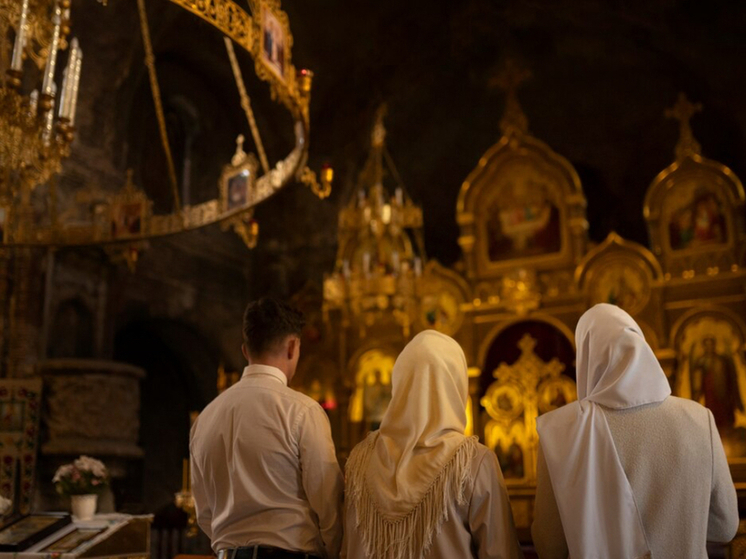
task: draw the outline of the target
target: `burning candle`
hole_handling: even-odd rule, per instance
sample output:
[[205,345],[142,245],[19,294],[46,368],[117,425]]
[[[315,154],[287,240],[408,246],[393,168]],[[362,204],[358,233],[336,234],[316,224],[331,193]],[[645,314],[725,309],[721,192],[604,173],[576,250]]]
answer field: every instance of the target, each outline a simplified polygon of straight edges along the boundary
[[29,0],[23,0],[20,18],[15,40],[11,63],[11,69],[15,71],[21,71],[22,67],[22,55],[25,44],[26,26],[28,14]]
[[[45,145],[48,145],[50,142],[52,137],[54,120],[54,99],[52,99],[52,105],[49,110],[45,114],[45,127],[42,136]],[[54,98],[56,91],[56,84],[52,81],[52,87],[50,93],[50,97]]]
[[38,109],[38,105],[39,93],[37,89],[34,89],[31,93],[29,97],[29,111],[32,116],[36,115]]
[[71,103],[69,119],[71,127],[74,124],[76,112],[78,95],[79,93],[79,86],[82,64],[82,60],[83,56],[82,49],[78,48],[78,53],[76,57],[76,63],[71,95],[70,99]]
[[48,54],[42,88],[42,94],[49,96],[54,96],[52,88],[54,81],[54,75],[59,45],[61,21],[61,11],[59,5],[56,5],[53,20],[54,28]]
[[59,117],[69,120],[72,107],[72,100],[77,62],[78,52],[78,43],[77,38],[73,38],[70,45],[68,61],[64,71],[63,82],[59,107]]

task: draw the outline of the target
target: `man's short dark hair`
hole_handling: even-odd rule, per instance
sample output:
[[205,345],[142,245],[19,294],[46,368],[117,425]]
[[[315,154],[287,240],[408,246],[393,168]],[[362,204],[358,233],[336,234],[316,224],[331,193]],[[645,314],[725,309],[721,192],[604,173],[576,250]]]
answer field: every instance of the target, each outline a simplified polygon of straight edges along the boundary
[[302,313],[283,302],[270,297],[264,297],[248,304],[244,314],[243,323],[243,336],[249,355],[256,357],[264,355],[272,351],[289,335],[300,335],[305,324],[305,320]]

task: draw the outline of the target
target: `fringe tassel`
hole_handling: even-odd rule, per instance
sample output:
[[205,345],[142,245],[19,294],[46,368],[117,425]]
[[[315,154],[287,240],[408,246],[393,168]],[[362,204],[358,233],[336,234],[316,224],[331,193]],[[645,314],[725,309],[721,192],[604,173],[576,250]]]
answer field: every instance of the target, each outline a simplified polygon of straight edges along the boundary
[[466,504],[466,488],[471,485],[471,465],[476,449],[477,437],[469,437],[457,449],[427,490],[420,502],[407,515],[394,518],[381,513],[367,486],[365,474],[370,454],[379,435],[375,431],[351,453],[345,469],[348,482],[347,499],[351,500],[356,512],[356,527],[360,529],[366,557],[378,559],[420,559],[427,554],[444,521],[448,521],[448,505],[455,500],[460,505]]

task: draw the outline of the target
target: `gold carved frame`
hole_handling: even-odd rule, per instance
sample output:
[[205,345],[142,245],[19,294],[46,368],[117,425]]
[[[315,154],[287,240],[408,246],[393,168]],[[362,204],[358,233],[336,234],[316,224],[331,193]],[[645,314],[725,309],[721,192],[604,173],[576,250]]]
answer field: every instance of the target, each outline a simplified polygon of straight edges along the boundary
[[[259,36],[257,43],[258,50],[255,57],[257,68],[257,73],[261,78],[267,72],[272,73],[285,84],[292,83],[295,73],[292,64],[291,51],[293,40],[290,30],[288,17],[286,13],[280,9],[279,2],[273,2],[264,0],[259,7],[259,18],[258,22]],[[271,17],[280,27],[283,41],[282,64],[282,73],[277,70],[271,60],[268,60],[266,53],[265,34],[265,27]]]
[[[650,185],[644,203],[644,216],[647,222],[653,251],[660,258],[667,279],[674,277],[690,278],[700,274],[714,275],[721,272],[734,271],[743,264],[739,252],[745,240],[743,236],[743,210],[746,199],[741,181],[727,166],[705,158],[695,153],[691,153],[673,163],[659,174]],[[681,249],[672,249],[668,226],[667,203],[670,197],[676,195],[676,189],[695,181],[699,182],[721,202],[726,221],[727,237],[725,242]]]
[[[539,271],[572,265],[581,258],[585,251],[587,223],[585,216],[586,203],[579,177],[570,163],[543,142],[527,134],[517,134],[503,137],[482,156],[477,167],[469,175],[461,187],[457,204],[457,221],[461,229],[459,241],[465,256],[468,276],[472,279],[494,278],[519,266]],[[488,257],[487,240],[487,223],[490,218],[486,213],[489,205],[499,195],[494,191],[494,177],[517,161],[535,166],[540,173],[550,178],[548,188],[556,188],[548,197],[556,204],[559,213],[561,244],[559,252],[492,262]]]
[[[465,314],[465,306],[470,299],[469,292],[469,286],[459,274],[443,266],[435,260],[430,260],[426,266],[421,281],[421,298],[423,307],[420,311],[418,319],[418,327],[422,329],[435,329],[447,335],[452,336],[459,332],[464,322]],[[431,323],[423,314],[429,301],[437,305],[446,305],[454,314],[452,319],[441,325]],[[437,297],[437,302],[429,300]]]
[[[128,172],[127,181],[123,189],[113,197],[109,209],[109,223],[108,238],[115,240],[129,240],[139,238],[150,226],[150,221],[152,214],[152,201],[149,200],[145,192],[135,186],[132,180],[132,171]],[[124,231],[119,234],[116,230],[120,220],[124,216],[125,209],[139,204],[140,208],[139,216],[140,222],[138,231]]]
[[636,316],[647,307],[651,300],[653,287],[663,281],[663,271],[655,256],[646,248],[636,243],[625,240],[613,231],[603,242],[588,253],[577,267],[575,273],[575,280],[579,288],[586,293],[589,306],[602,302],[611,302],[615,304],[620,302],[598,300],[594,296],[594,291],[602,279],[602,275],[613,266],[618,266],[637,275],[642,284],[637,291],[638,300],[626,306],[619,305],[632,315]]
[[[257,158],[252,153],[248,154],[243,153],[235,157],[231,164],[224,167],[220,177],[220,208],[222,213],[238,213],[251,207],[255,204],[255,196],[257,176],[259,165]],[[244,203],[230,208],[230,180],[243,173],[247,173],[247,180]]]

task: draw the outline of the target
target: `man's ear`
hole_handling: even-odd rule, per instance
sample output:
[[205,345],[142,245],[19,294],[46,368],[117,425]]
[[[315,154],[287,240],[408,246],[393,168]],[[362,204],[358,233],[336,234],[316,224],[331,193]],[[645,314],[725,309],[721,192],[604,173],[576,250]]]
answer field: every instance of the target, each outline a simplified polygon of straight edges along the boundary
[[249,362],[251,361],[246,344],[244,343],[242,343],[241,348],[242,353],[246,360]]
[[300,339],[294,336],[290,336],[286,347],[287,351],[287,359],[292,360],[294,357],[296,351],[296,347],[300,344]]

